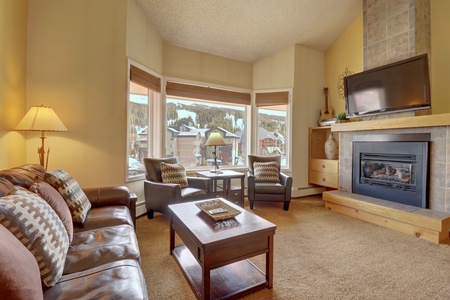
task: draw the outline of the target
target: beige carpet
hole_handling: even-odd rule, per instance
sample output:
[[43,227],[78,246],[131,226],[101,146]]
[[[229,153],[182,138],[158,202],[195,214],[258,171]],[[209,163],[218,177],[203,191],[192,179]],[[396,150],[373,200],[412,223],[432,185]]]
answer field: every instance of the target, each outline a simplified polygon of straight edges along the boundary
[[[255,203],[254,213],[276,224],[274,263],[274,289],[263,289],[244,298],[247,299],[432,299],[450,299],[450,246],[436,244],[326,210],[323,202],[318,196],[295,199],[292,201],[289,212],[284,211],[281,204],[273,203]],[[196,299],[174,259],[169,254],[169,224],[167,216],[156,214],[154,220],[149,220],[144,216],[137,220],[137,232],[142,258],[142,264],[147,283],[150,299]],[[259,256],[251,260],[264,270],[264,256]]]

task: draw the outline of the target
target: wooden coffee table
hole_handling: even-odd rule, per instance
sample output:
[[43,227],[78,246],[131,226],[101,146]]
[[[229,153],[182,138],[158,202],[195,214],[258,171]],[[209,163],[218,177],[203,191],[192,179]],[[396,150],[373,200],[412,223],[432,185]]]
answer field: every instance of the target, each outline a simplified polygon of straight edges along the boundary
[[[199,299],[215,299],[236,298],[252,292],[262,287],[273,288],[273,248],[276,225],[224,199],[220,199],[225,203],[242,212],[234,218],[221,221],[215,221],[192,202],[169,205],[170,215],[170,254],[174,256]],[[265,253],[265,263],[266,269],[264,273],[247,259]],[[175,233],[180,237],[184,244],[175,248]]]

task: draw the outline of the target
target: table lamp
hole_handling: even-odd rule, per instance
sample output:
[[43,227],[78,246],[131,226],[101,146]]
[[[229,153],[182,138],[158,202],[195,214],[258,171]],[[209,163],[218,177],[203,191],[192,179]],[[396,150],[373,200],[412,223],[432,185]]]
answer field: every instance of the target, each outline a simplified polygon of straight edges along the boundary
[[41,146],[38,150],[40,165],[47,169],[49,156],[50,148],[48,148],[47,153],[46,160],[44,160],[45,154],[44,143],[45,135],[45,131],[63,132],[67,132],[68,130],[53,110],[51,107],[39,106],[32,107],[22,119],[16,127],[15,130],[22,131],[41,131]]
[[226,145],[224,140],[222,136],[219,132],[212,132],[209,136],[205,146],[214,146],[214,153],[213,151],[214,156],[214,160],[213,169],[210,170],[211,173],[220,173],[219,168],[217,161],[217,146],[222,146]]

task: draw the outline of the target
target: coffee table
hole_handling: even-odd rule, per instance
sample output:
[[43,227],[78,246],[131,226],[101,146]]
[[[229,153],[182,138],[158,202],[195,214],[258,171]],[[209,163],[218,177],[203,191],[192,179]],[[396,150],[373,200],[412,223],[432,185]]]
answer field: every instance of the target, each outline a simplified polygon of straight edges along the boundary
[[[170,254],[174,256],[196,295],[200,299],[222,299],[239,297],[264,287],[273,288],[273,263],[274,237],[276,225],[224,199],[219,199],[226,204],[242,212],[233,218],[216,222],[194,204],[205,200],[200,201],[169,205],[170,217]],[[261,254],[265,254],[265,273],[247,259]],[[175,247],[175,233],[185,244]]]

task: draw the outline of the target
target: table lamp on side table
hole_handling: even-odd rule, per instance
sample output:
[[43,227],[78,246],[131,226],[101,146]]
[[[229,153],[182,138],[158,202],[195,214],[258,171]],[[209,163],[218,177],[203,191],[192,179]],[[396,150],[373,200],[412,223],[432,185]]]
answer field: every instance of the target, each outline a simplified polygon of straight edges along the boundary
[[220,133],[218,132],[212,132],[209,136],[205,146],[214,146],[214,153],[213,151],[214,156],[214,160],[213,169],[210,170],[211,173],[220,173],[219,167],[217,161],[217,146],[222,146],[226,145],[224,140]]

